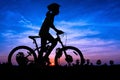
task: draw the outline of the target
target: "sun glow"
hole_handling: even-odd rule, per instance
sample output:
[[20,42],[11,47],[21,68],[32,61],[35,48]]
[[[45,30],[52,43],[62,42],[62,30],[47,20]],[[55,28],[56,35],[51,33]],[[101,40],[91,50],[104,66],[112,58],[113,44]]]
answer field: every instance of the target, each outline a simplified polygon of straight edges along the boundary
[[[51,58],[50,61],[51,62],[50,66],[55,66],[54,59],[55,58]],[[53,57],[52,55],[51,57]]]
[[55,66],[54,62],[51,62],[50,66]]

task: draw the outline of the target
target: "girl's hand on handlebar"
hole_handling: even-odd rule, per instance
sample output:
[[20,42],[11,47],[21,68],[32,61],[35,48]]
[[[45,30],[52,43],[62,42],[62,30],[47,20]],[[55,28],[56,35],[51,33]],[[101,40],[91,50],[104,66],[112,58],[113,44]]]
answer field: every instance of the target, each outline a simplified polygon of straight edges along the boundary
[[62,30],[58,30],[57,34],[63,34],[64,32]]

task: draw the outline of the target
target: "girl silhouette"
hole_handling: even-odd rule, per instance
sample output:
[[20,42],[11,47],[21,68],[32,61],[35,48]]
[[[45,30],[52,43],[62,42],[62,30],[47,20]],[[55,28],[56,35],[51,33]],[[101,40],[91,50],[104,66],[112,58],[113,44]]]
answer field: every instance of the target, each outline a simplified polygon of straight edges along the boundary
[[[47,14],[46,12],[46,17],[41,27],[39,33],[40,38],[41,36],[41,48],[40,52],[38,56],[38,60],[39,62],[43,62],[43,60],[49,64],[50,64],[49,58],[48,57],[55,46],[56,46],[57,42],[56,38],[53,37],[49,32],[50,28],[51,28],[57,32],[59,34],[63,33],[63,31],[57,29],[54,24],[54,17],[59,14],[59,9],[60,5],[56,3],[53,3],[47,6],[48,10]],[[52,45],[50,46],[49,51],[49,53],[48,51],[44,57],[43,58],[43,53],[44,53],[46,49],[46,45],[47,41],[50,41]]]

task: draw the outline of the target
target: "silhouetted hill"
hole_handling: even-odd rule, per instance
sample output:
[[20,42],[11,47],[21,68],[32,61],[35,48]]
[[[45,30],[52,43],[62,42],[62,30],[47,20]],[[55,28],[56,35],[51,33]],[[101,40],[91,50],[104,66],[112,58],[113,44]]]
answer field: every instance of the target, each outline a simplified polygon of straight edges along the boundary
[[68,79],[73,80],[84,80],[88,79],[103,80],[103,79],[110,80],[108,79],[116,80],[120,80],[120,65],[106,66],[82,66],[66,67],[57,67],[53,66],[49,67],[47,66],[42,67],[34,65],[24,67],[12,66],[11,66],[7,64],[1,64],[0,67],[0,79],[3,80],[13,79],[16,80],[20,79],[21,80],[70,80]]

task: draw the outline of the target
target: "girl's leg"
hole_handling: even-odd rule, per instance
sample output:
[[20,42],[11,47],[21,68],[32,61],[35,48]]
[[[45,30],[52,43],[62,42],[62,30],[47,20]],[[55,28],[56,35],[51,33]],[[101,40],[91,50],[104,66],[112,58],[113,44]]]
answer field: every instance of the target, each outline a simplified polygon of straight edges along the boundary
[[38,55],[38,62],[41,62],[43,57],[43,53],[45,52],[46,44],[47,40],[45,38],[41,38],[41,49],[39,54]]
[[45,56],[46,57],[48,57],[54,48],[57,44],[57,40],[52,36],[49,34],[48,40],[51,42],[51,46],[50,46],[48,51]]

